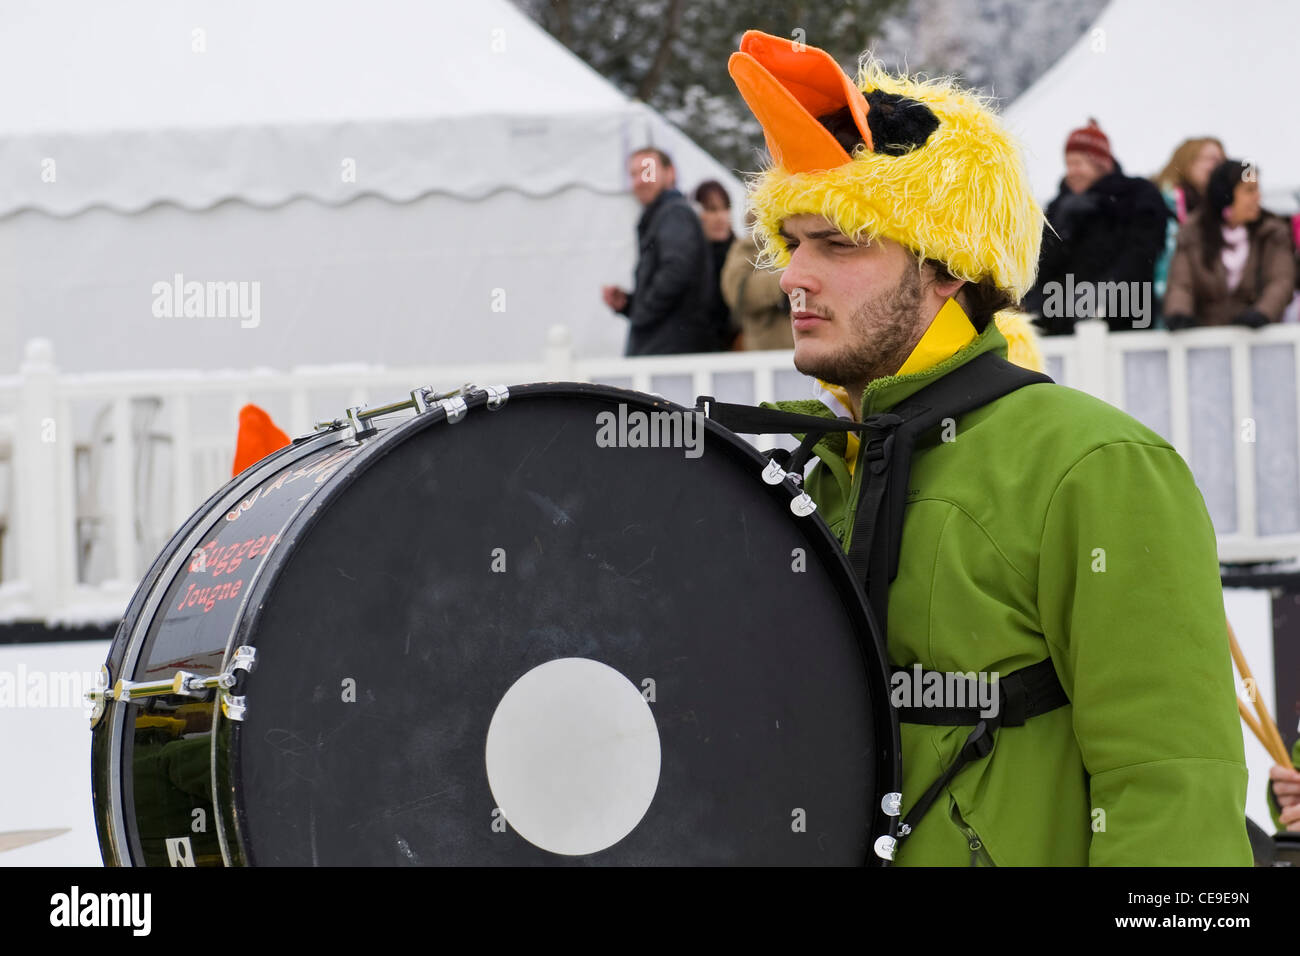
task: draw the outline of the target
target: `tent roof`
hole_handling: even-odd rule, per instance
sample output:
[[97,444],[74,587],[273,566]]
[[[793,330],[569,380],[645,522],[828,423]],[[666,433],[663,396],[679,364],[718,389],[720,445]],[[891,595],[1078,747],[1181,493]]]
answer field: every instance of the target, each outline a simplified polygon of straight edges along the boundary
[[1024,142],[1033,189],[1040,199],[1055,195],[1064,172],[1064,145],[1070,131],[1094,116],[1111,142],[1112,151],[1128,175],[1153,176],[1162,169],[1178,144],[1190,137],[1215,136],[1223,140],[1229,156],[1257,163],[1265,207],[1278,212],[1294,211],[1300,203],[1300,127],[1292,109],[1296,79],[1295,43],[1300,33],[1300,4],[1273,0],[1236,0],[1226,8],[1219,0],[1183,0],[1175,6],[1139,0],[1113,0],[1068,53],[1005,111],[1006,124]]
[[404,201],[434,190],[474,198],[505,187],[540,196],[577,183],[610,193],[625,190],[624,151],[646,139],[688,151],[678,166],[740,187],[729,174],[642,105],[633,102],[505,0],[373,0],[360,6],[350,0],[122,0],[9,0],[0,7],[0,87],[10,92],[0,118],[0,167],[12,172],[0,181],[0,216],[28,207],[68,216],[96,204],[131,212],[163,200],[201,209],[231,197],[271,206],[304,195],[339,204],[366,192]]

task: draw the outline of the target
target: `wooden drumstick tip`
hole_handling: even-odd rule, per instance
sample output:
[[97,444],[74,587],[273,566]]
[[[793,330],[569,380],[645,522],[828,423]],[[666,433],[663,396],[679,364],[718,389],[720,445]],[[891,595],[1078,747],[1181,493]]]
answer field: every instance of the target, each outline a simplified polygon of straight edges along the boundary
[[[1258,685],[1253,676],[1230,621],[1225,618],[1232,656],[1243,681],[1249,681],[1252,689],[1252,703],[1259,718],[1259,722],[1248,721],[1267,751],[1284,766],[1290,766],[1290,761],[1279,732],[1258,689]],[[1246,718],[1244,705],[1238,697],[1239,709]]]
[[[1238,696],[1237,701],[1240,716],[1254,734],[1264,748],[1274,760],[1279,760],[1279,753],[1271,740],[1267,739],[1264,731],[1245,703]],[[1283,766],[1287,765],[1290,761],[1282,760]]]

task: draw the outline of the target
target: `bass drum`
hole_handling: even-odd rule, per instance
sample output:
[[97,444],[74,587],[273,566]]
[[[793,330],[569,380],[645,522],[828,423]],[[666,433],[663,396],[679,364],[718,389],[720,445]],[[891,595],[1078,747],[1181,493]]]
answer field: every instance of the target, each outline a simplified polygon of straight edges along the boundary
[[213,496],[176,534],[136,592],[110,650],[92,745],[96,820],[105,863],[122,865],[879,864],[891,855],[900,786],[898,728],[888,697],[888,665],[863,596],[835,539],[789,478],[782,479],[750,445],[701,414],[638,392],[577,383],[412,392],[412,401],[349,415],[262,460]]

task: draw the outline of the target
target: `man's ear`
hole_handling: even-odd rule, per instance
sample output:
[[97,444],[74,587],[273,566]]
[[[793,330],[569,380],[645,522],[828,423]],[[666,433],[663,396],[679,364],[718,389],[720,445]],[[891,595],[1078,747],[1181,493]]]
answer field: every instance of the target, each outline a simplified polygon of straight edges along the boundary
[[953,277],[941,281],[933,267],[927,264],[925,268],[927,283],[934,292],[941,298],[946,300],[956,295],[961,288],[966,285],[966,281]]
[[963,280],[954,278],[950,281],[941,283],[936,282],[935,286],[935,290],[939,295],[945,299],[955,296],[967,283]]

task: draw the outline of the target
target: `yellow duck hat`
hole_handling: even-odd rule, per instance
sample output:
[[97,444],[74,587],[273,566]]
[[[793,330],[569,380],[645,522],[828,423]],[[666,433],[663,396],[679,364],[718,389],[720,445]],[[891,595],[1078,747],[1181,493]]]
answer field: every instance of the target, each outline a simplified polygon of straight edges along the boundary
[[[1034,283],[1044,216],[1031,191],[1019,148],[981,98],[947,80],[919,81],[889,74],[870,58],[863,58],[855,84],[825,51],[757,31],[747,31],[727,67],[762,128],[773,163],[750,179],[750,199],[761,262],[780,269],[789,264],[789,253],[777,232],[784,218],[801,213],[821,214],[851,238],[889,238],[923,257],[942,261],[955,277],[975,283],[988,277],[1019,300]],[[831,115],[863,142],[850,156],[820,120]]]

